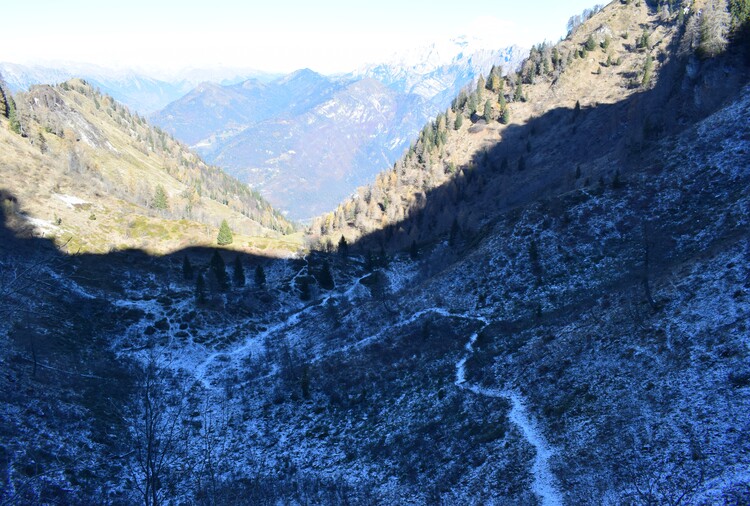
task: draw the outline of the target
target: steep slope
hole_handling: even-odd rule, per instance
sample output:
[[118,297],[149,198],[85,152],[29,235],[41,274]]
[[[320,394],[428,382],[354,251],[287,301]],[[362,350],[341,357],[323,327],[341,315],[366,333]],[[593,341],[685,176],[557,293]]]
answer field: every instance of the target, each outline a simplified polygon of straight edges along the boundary
[[[8,149],[2,152],[3,191],[24,204],[18,219],[37,233],[55,237],[58,245],[65,245],[72,252],[83,250],[106,251],[115,248],[139,247],[163,252],[188,244],[209,244],[223,218],[241,235],[278,237],[292,230],[292,226],[256,193],[216,168],[208,166],[186,148],[109,97],[100,94],[83,81],[73,80],[56,87],[38,86],[15,97],[19,128],[17,133],[4,129],[1,134]],[[242,239],[237,245],[244,247],[253,241]]]
[[[650,140],[675,131],[712,111],[741,84],[744,74],[740,71],[724,76],[721,64],[680,54],[686,35],[676,13],[666,17],[645,4],[614,4],[596,14],[583,26],[556,46],[545,44],[533,48],[521,71],[502,79],[486,81],[459,94],[448,111],[424,127],[417,142],[393,168],[378,175],[375,183],[359,189],[354,197],[340,204],[334,213],[313,220],[312,240],[335,244],[342,234],[350,240],[372,233],[366,247],[406,249],[413,243],[430,243],[451,230],[470,234],[496,215],[524,203],[576,189],[608,183],[635,163],[626,156],[638,152]],[[640,46],[645,33],[648,43]]]
[[[478,239],[423,250],[417,262],[401,254],[374,262],[355,257],[310,255],[304,262],[265,261],[266,286],[237,286],[202,305],[194,303],[194,281],[182,281],[181,255],[148,262],[116,254],[68,259],[22,255],[0,242],[0,310],[11,317],[1,319],[4,417],[0,458],[3,499],[13,502],[137,503],[155,482],[159,502],[192,502],[204,497],[221,504],[312,502],[323,504],[645,504],[649,503],[746,504],[749,481],[750,407],[747,332],[750,304],[748,172],[750,90],[745,88],[738,99],[700,123],[650,146],[646,154],[669,163],[628,175],[622,187],[576,191],[524,205],[496,220]],[[158,443],[165,462],[153,476],[143,471],[147,442]],[[189,252],[195,266],[208,267],[209,253]],[[336,283],[332,289],[321,287],[326,262]],[[154,420],[154,433],[144,430],[143,421]],[[157,408],[148,419],[147,399]]]
[[[606,54],[572,62],[554,78],[569,83],[556,90],[533,51],[523,93],[579,89],[612,102],[593,105],[585,94],[558,97],[563,105],[504,131],[503,146],[488,143],[487,159],[500,161],[497,170],[480,170],[484,137],[460,128],[469,160],[479,146],[476,173],[463,178],[452,201],[435,188],[389,238],[376,232],[334,254],[316,252],[293,260],[272,260],[239,254],[235,263],[261,272],[256,281],[219,288],[220,256],[195,249],[156,259],[126,253],[65,257],[38,239],[0,240],[0,346],[3,423],[0,428],[0,499],[7,503],[420,504],[747,504],[750,500],[750,384],[748,325],[750,318],[750,122],[750,51],[735,31],[726,53],[703,59],[677,58],[667,42],[682,36],[677,15],[657,18],[641,4],[614,2],[585,23],[560,47],[579,50],[605,21],[649,28],[668,49],[648,87],[619,88],[634,76],[591,74]],[[180,268],[186,255],[210,280],[205,302],[196,297],[196,279]],[[429,228],[445,207],[458,214],[453,234]],[[422,242],[408,254],[391,252],[412,225]],[[632,58],[623,46],[621,64],[641,68],[646,50]],[[586,81],[604,76],[614,89],[592,89]],[[516,112],[534,104],[518,100]],[[520,153],[528,165],[517,170]],[[685,17],[686,29],[698,10]],[[412,156],[432,157],[425,149]]]

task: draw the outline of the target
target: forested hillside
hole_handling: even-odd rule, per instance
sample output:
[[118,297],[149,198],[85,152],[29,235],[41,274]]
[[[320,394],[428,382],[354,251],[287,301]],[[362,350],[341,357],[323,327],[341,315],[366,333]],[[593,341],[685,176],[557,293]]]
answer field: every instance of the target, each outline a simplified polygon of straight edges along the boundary
[[83,81],[73,80],[54,86],[37,86],[12,98],[6,87],[3,92],[8,126],[1,135],[8,148],[0,156],[3,179],[2,190],[24,205],[11,214],[41,234],[55,236],[60,244],[94,250],[139,246],[162,249],[184,244],[210,242],[214,231],[225,218],[237,233],[246,236],[280,235],[293,232],[293,225],[277,212],[256,192],[217,168],[208,165],[183,145],[109,97],[100,93]]
[[[741,44],[741,20],[746,19],[741,2],[732,3],[731,14],[717,1],[692,4],[677,2],[621,2],[610,4],[606,10],[592,9],[569,19],[569,37],[557,44],[542,43],[534,47],[519,71],[503,77],[498,67],[456,97],[449,109],[423,128],[419,137],[403,158],[331,213],[314,220],[310,237],[323,248],[332,248],[343,236],[350,242],[366,236],[361,245],[369,249],[402,249],[459,233],[469,237],[495,215],[529,201],[582,188],[594,189],[617,183],[637,157],[632,157],[654,140],[677,131],[713,110],[742,84],[745,71],[737,67],[743,56],[712,60],[725,47],[730,30],[734,30],[735,45]],[[735,69],[725,76],[726,64]]]

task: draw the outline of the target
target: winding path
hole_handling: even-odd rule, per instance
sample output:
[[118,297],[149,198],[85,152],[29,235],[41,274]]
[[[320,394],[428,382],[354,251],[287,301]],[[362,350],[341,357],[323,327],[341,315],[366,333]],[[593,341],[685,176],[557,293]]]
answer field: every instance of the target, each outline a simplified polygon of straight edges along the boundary
[[[428,314],[436,314],[442,316],[477,321],[482,323],[482,327],[471,335],[465,347],[466,352],[456,364],[455,386],[479,396],[504,399],[510,402],[509,420],[516,425],[523,436],[535,450],[535,456],[532,468],[533,481],[532,490],[539,498],[543,506],[556,506],[563,505],[562,495],[558,484],[550,468],[549,461],[554,452],[527,409],[520,393],[513,391],[489,388],[466,381],[466,362],[475,351],[474,346],[480,332],[490,324],[489,320],[483,316],[466,313],[455,313],[439,307],[422,309],[373,335],[318,357],[312,361],[317,361],[334,353],[339,353],[362,347],[380,338],[385,332],[411,324]],[[195,368],[196,376],[207,388],[211,386],[207,377],[207,370],[220,354],[234,356],[242,354],[271,334],[292,326],[299,322],[300,317],[314,309],[323,306],[330,300],[344,297],[351,298],[353,291],[364,276],[356,280],[347,290],[327,295],[320,301],[291,314],[285,319],[252,338],[247,338],[244,343],[232,350],[211,353]],[[295,277],[307,268],[307,264]]]
[[532,473],[534,480],[532,490],[539,497],[543,506],[558,506],[563,504],[562,496],[557,482],[549,466],[549,459],[554,453],[548,442],[527,410],[520,394],[512,391],[488,388],[466,381],[466,363],[468,359],[474,352],[474,346],[479,334],[488,324],[486,318],[478,317],[474,319],[484,322],[483,327],[470,336],[469,340],[465,347],[467,353],[456,363],[456,375],[455,386],[481,396],[508,400],[512,404],[508,419],[518,427],[523,436],[535,448],[535,459],[532,468]]

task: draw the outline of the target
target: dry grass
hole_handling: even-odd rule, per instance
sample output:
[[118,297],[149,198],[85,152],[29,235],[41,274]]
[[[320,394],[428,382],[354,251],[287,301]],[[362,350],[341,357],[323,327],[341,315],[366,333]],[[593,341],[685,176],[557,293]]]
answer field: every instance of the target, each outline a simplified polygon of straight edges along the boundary
[[[63,138],[44,132],[40,124],[30,125],[28,139],[10,132],[6,119],[0,120],[0,189],[12,194],[18,201],[15,215],[9,217],[8,223],[17,233],[51,238],[66,253],[91,252],[102,253],[125,249],[140,249],[155,254],[164,254],[189,246],[216,246],[217,227],[202,223],[195,219],[170,219],[128,197],[134,193],[138,185],[153,189],[158,183],[165,188],[171,205],[178,211],[182,205],[180,196],[187,187],[164,170],[165,165],[175,162],[142,150],[124,128],[102,110],[97,110],[93,101],[73,91],[60,93],[67,106],[75,111],[98,131],[99,137],[92,141],[71,131]],[[287,256],[298,251],[303,246],[300,234],[286,236],[263,227],[247,217],[214,200],[201,198],[195,214],[213,224],[226,219],[237,233],[232,248],[258,252],[271,256]],[[74,152],[86,170],[71,169],[70,154]],[[41,131],[48,148],[44,154],[40,149],[38,136]]]

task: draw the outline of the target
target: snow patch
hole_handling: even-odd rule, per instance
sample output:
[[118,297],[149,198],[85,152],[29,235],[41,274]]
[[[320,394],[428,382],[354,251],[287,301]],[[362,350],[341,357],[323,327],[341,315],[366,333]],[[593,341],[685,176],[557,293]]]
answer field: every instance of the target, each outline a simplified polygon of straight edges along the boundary
[[73,207],[76,205],[88,204],[89,202],[74,196],[63,194],[55,194],[54,196],[66,203],[69,207]]

